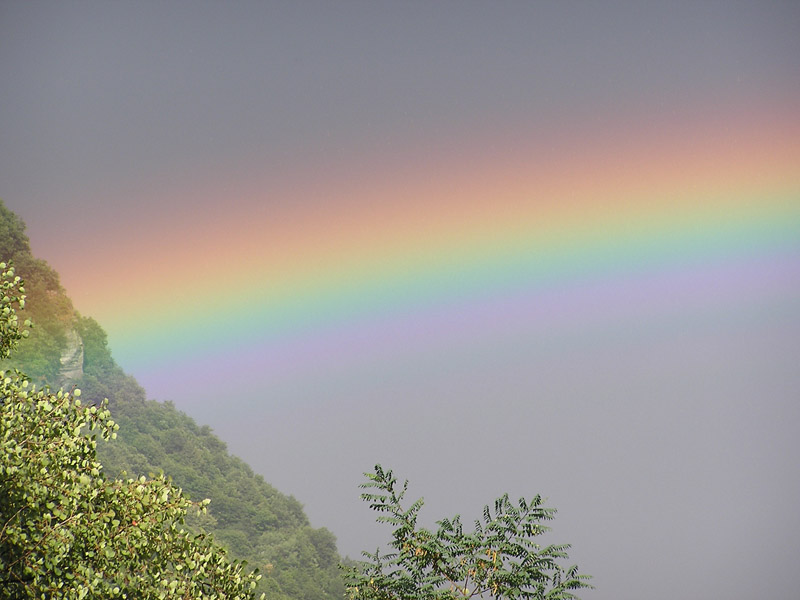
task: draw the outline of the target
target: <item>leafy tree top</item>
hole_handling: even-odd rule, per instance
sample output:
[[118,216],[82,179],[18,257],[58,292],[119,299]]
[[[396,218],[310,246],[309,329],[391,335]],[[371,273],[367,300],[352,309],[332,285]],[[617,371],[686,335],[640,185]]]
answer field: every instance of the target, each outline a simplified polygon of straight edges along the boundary
[[476,597],[563,600],[575,600],[574,591],[589,587],[588,576],[579,574],[576,565],[564,569],[558,561],[568,558],[566,544],[541,547],[536,538],[550,529],[542,524],[553,519],[556,511],[542,506],[542,499],[538,495],[528,502],[521,498],[517,504],[511,502],[507,494],[497,499],[492,509],[486,505],[472,532],[465,531],[459,516],[438,521],[436,531],[418,527],[417,519],[424,500],[418,499],[407,508],[402,505],[408,484],[407,480],[400,486],[392,471],[376,465],[374,472],[366,473],[367,481],[360,487],[371,490],[360,495],[378,514],[377,520],[392,526],[391,554],[363,553],[367,560],[354,567],[344,567],[348,592],[351,600],[462,600]]

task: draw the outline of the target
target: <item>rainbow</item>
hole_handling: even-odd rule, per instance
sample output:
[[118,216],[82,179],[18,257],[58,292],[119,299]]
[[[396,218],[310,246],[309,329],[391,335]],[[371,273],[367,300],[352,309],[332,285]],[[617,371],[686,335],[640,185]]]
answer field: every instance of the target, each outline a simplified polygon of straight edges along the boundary
[[189,210],[135,216],[127,231],[108,230],[94,265],[66,282],[81,312],[95,316],[108,330],[115,355],[125,367],[158,391],[167,379],[212,383],[222,379],[279,378],[308,369],[333,369],[360,362],[391,361],[413,352],[457,352],[502,336],[567,335],[571,328],[605,328],[640,314],[662,320],[679,311],[715,311],[747,303],[748,294],[771,294],[797,307],[800,287],[800,113],[794,105],[750,112],[701,114],[654,122],[643,119],[614,128],[600,127],[553,132],[524,132],[510,140],[488,135],[460,146],[387,157],[349,157],[323,165],[299,167],[281,177],[260,177],[252,170],[197,182],[171,192],[171,203]]

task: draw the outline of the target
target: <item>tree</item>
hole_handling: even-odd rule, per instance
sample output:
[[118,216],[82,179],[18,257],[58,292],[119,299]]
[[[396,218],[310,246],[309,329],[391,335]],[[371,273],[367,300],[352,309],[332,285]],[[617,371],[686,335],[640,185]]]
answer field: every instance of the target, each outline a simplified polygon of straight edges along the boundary
[[[104,439],[115,439],[117,427],[107,408],[107,402],[83,407],[79,391],[51,393],[48,388],[36,390],[22,372],[0,371],[0,583],[0,598],[147,598],[170,599],[186,598],[251,599],[259,575],[245,572],[245,564],[227,561],[226,553],[207,536],[190,533],[183,524],[188,510],[204,511],[208,501],[192,502],[165,478],[107,479],[96,457],[96,432]],[[23,335],[15,311],[24,305],[24,287],[12,268],[0,262],[2,289],[0,300],[0,357],[7,358]]]
[[568,545],[548,545],[542,549],[534,539],[550,529],[541,524],[554,518],[555,510],[541,506],[542,500],[538,495],[528,502],[521,498],[515,506],[506,494],[495,501],[493,512],[488,506],[484,507],[482,520],[475,520],[474,532],[464,532],[459,516],[438,521],[436,532],[417,526],[417,517],[424,500],[419,499],[406,509],[401,504],[408,486],[407,480],[401,487],[391,471],[376,465],[374,473],[365,473],[368,481],[360,487],[373,490],[360,495],[379,514],[377,521],[390,524],[393,528],[390,554],[363,553],[368,560],[351,567],[343,567],[349,595],[353,600],[430,600],[434,599],[461,600],[477,597],[564,600],[578,598],[571,592],[588,587],[588,576],[579,574],[576,566],[564,569],[557,561],[567,558]]
[[[14,267],[0,261],[0,359],[8,358],[20,339],[27,337],[28,330],[20,327],[19,320],[14,307],[15,303],[20,309],[25,307],[25,292],[21,278],[15,274]],[[23,325],[30,328],[31,323],[26,320]]]
[[28,238],[25,232],[25,223],[0,201],[0,262],[13,261],[16,274],[26,280],[26,293],[30,302],[29,317],[37,323],[37,327],[30,331],[30,337],[14,352],[13,367],[22,368],[33,380],[55,382],[61,367],[60,358],[67,341],[66,331],[72,324],[74,309],[59,280],[58,274],[44,261],[36,258],[32,255]]
[[5,206],[2,200],[0,200],[0,259],[10,259],[16,254],[22,252],[30,252],[29,240],[25,232],[25,224],[19,217]]

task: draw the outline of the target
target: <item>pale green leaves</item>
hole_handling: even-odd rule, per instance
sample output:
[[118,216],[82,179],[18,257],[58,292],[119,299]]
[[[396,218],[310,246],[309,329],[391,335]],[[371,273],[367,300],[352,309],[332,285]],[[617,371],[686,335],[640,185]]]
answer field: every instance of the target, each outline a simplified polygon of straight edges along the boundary
[[[14,266],[0,261],[0,359],[7,358],[16,346],[19,340],[26,336],[27,330],[20,329],[18,317],[14,305],[21,309],[25,306],[25,296],[23,283],[19,276],[15,275]],[[30,327],[30,322],[26,320],[23,326]]]
[[[192,598],[249,599],[258,575],[246,572],[244,563],[229,562],[224,551],[205,536],[195,536],[179,527],[190,508],[204,509],[209,502],[193,503],[165,478],[128,480],[106,479],[96,456],[96,440],[88,434],[97,431],[103,439],[115,438],[117,428],[105,401],[97,406],[82,407],[79,390],[52,392],[30,386],[26,376],[18,372],[0,371],[0,560],[0,597],[21,598]],[[0,264],[0,357],[8,357],[21,335],[13,304],[23,305],[21,281],[5,263]]]

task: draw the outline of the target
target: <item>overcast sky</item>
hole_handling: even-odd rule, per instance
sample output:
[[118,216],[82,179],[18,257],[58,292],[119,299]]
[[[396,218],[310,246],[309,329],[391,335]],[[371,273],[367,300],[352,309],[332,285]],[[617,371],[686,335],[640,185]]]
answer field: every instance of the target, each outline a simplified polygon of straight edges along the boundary
[[[800,4],[793,2],[0,2],[0,8],[0,199],[26,221],[33,250],[57,269],[79,312],[99,318],[116,358],[159,400],[167,400],[216,432],[265,479],[303,503],[314,525],[332,529],[342,552],[354,557],[388,539],[358,497],[361,473],[379,461],[411,480],[411,495],[425,496],[427,521],[461,512],[468,522],[499,494],[544,495],[559,511],[551,539],[574,544],[571,555],[598,587],[581,595],[593,600],[794,597],[793,567],[800,552],[800,367],[800,86]],[[649,174],[674,173],[676,190],[723,189],[705,218],[696,200],[675,206],[673,230],[662,222],[665,187],[642,197],[643,224],[621,245],[590,218],[552,211],[565,224],[563,255],[556,242],[540,242],[552,254],[541,271],[502,258],[550,233],[522,193],[552,176],[554,189],[598,181],[598,198],[576,206],[610,205],[640,167]],[[453,217],[461,205],[472,224],[499,211],[511,216],[482,237]],[[273,276],[293,309],[267,308]],[[745,200],[724,197],[738,176],[748,185]],[[273,250],[289,260],[286,274],[269,266]],[[327,257],[346,256],[352,269],[328,269]],[[227,264],[239,288],[227,291],[220,264]],[[317,236],[331,217],[343,233]],[[753,217],[723,228],[734,209]],[[232,321],[227,338],[216,338],[216,323]],[[695,166],[679,149],[697,150]]]

